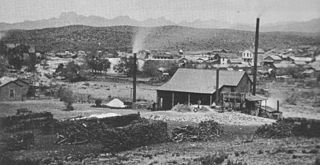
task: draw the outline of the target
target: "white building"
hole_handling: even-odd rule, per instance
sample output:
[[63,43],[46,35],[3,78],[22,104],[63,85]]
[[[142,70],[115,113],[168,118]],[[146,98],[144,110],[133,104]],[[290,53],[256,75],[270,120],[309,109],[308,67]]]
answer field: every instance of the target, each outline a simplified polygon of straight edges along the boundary
[[[246,62],[251,65],[255,64],[254,63],[254,50],[252,49],[248,49],[244,51],[240,54],[242,54],[242,58],[244,62]],[[258,51],[258,56],[259,54],[263,54],[265,53],[264,50],[259,48]]]

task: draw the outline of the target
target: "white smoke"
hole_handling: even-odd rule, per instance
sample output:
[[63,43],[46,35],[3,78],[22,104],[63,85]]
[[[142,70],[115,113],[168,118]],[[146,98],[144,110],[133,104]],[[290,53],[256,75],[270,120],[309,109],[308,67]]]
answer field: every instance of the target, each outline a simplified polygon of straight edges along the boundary
[[145,45],[145,41],[147,37],[151,32],[151,29],[149,28],[139,27],[139,28],[136,34],[135,35],[133,42],[133,53],[137,53],[138,51],[143,50],[146,48]]
[[4,32],[0,32],[0,41],[4,36],[5,38],[6,33]]

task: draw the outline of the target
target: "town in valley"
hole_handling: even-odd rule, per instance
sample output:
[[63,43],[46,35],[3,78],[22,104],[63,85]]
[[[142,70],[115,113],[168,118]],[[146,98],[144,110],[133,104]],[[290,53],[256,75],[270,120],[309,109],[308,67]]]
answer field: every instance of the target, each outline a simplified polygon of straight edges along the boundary
[[[320,17],[289,22],[279,19],[282,23],[271,22],[267,14],[258,15],[250,19],[238,13],[240,23],[200,19],[193,21],[173,21],[170,12],[177,14],[177,20],[187,8],[197,10],[198,5],[177,7],[180,11],[166,9],[162,6],[152,9],[170,13],[164,17],[143,19],[137,19],[134,11],[130,17],[121,15],[111,19],[106,16],[82,15],[75,6],[67,7],[78,12],[64,12],[56,17],[26,21],[0,22],[0,164],[154,164],[250,165],[255,164],[297,164],[320,165]],[[286,8],[280,12],[272,2],[260,2],[264,4],[270,3],[275,12],[283,13],[292,11]],[[297,0],[292,3],[294,8],[302,4]],[[206,12],[205,2],[201,2],[201,8]],[[96,6],[86,1],[88,8]],[[147,12],[151,9],[144,8],[139,10]],[[317,6],[318,2],[312,0],[313,5]],[[40,2],[47,5],[52,2]],[[117,4],[110,1],[110,6]],[[129,7],[127,13],[134,9]]]

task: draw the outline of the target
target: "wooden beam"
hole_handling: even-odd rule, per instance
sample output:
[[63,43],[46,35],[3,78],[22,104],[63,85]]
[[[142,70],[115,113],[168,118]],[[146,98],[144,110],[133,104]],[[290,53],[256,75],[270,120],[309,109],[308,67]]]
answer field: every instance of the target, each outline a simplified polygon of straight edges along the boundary
[[172,92],[172,107],[174,107],[174,92]]

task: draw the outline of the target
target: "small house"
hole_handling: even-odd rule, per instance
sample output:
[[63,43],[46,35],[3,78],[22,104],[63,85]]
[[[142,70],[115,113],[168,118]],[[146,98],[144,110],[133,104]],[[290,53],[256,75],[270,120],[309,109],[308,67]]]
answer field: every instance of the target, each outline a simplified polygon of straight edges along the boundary
[[30,87],[29,83],[28,83],[25,81],[20,79],[8,77],[3,77],[1,78],[0,79],[0,101],[21,101],[25,99],[27,95],[28,91]]

